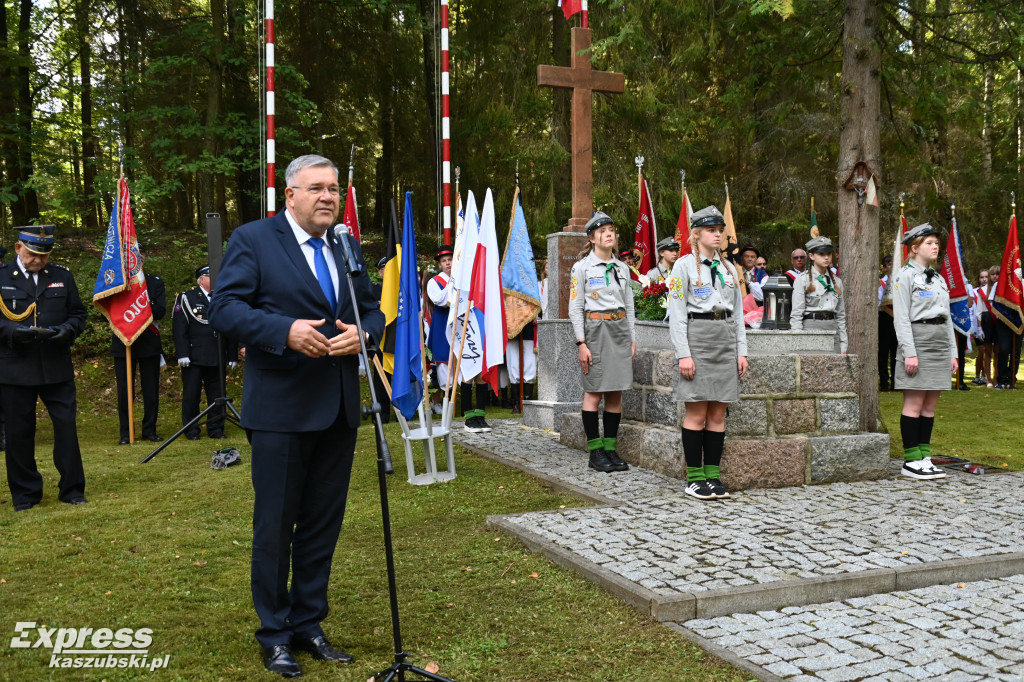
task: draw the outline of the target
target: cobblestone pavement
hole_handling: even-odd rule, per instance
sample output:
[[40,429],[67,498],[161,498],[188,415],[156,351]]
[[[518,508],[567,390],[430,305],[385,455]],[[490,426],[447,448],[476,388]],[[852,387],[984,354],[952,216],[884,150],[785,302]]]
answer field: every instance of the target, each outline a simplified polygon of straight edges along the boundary
[[770,673],[787,680],[825,680],[831,682],[862,680],[897,682],[916,680],[966,681],[971,680],[1024,681],[1024,574],[1006,578],[937,586],[815,605],[689,621],[682,626]]
[[660,594],[685,593],[904,566],[1024,551],[1024,475],[1008,473],[979,477],[955,474],[941,481],[922,482],[905,479],[738,492],[728,501],[701,502],[685,495],[681,481],[635,467],[629,472],[602,474],[588,469],[586,455],[557,443],[557,436],[510,421],[493,422],[493,432],[474,434],[456,430],[457,442],[493,453],[518,466],[547,475],[581,491],[607,498],[617,505],[527,513],[506,520],[613,573]]
[[[588,469],[586,454],[560,445],[556,434],[524,427],[518,420],[492,421],[492,433],[454,432],[456,442],[588,497],[596,506],[501,516],[500,525],[563,565],[571,566],[642,609],[649,611],[704,647],[765,680],[888,681],[923,680],[1024,680],[1024,575],[1016,575],[1024,562],[1024,472],[979,476],[953,473],[943,481],[921,482],[900,478],[898,462],[884,481],[736,492],[730,501],[699,502],[683,494],[684,482],[643,469],[605,475]],[[899,589],[899,581],[867,591],[859,579],[882,574],[900,574],[920,589]]]

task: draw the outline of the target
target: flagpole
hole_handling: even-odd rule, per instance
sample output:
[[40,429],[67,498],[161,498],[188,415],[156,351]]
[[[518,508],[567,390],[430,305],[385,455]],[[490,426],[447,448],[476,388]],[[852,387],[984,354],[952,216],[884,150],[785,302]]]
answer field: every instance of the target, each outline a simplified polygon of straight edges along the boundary
[[[450,392],[449,390],[452,385],[451,376],[451,370],[455,361],[454,354],[454,343],[456,335],[455,333],[457,321],[456,315],[456,322],[452,326],[452,330],[449,341],[449,359],[448,363],[449,371],[449,375],[446,379],[442,405],[443,405],[443,411],[447,410],[447,405],[450,398]],[[461,199],[459,193],[459,185],[460,169],[456,166],[455,173],[456,213],[459,211]],[[455,304],[457,314],[461,291],[459,289],[455,289]],[[453,258],[452,281],[455,277],[454,260]]]
[[129,444],[135,443],[134,434],[133,388],[134,376],[132,369],[132,363],[131,344],[126,344],[126,378],[128,415],[129,429]]
[[348,169],[348,184],[347,189],[351,189],[353,185],[354,171],[354,156],[355,146],[354,142],[351,146],[350,155],[350,163]]
[[266,121],[266,183],[267,217],[276,215],[276,193],[275,106],[275,87],[274,83],[275,73],[274,44],[274,0],[265,0],[265,29],[266,39],[265,43]]
[[424,423],[430,443],[430,447],[432,450],[432,427],[433,423],[431,406],[429,396],[429,365],[425,351],[425,347],[423,323],[423,311],[421,310],[418,317],[419,335],[419,341],[421,354],[423,378],[422,382],[423,392],[423,396],[421,402],[421,407],[424,411]]
[[[449,383],[453,384],[454,381],[458,381],[458,376],[461,372],[462,356],[466,339],[466,334],[468,326],[468,320],[473,308],[472,301],[468,301],[466,313],[464,319],[461,341],[458,356],[455,358],[456,364],[454,373],[450,372]],[[450,426],[450,418],[449,423]]]
[[[736,240],[737,248],[739,245],[738,238],[738,234],[736,233],[734,220],[732,218],[731,201],[727,178],[724,178],[727,214],[732,224],[731,226],[733,234],[731,236],[727,235],[727,245],[731,238]],[[742,263],[741,257],[739,263],[737,263],[740,274],[738,278],[742,297],[745,297],[748,293],[745,270]]]
[[441,120],[442,144],[442,212],[443,244],[452,246],[451,235],[451,177],[450,142],[450,100],[449,77],[449,7],[448,0],[440,0],[441,26],[441,96],[442,116]]

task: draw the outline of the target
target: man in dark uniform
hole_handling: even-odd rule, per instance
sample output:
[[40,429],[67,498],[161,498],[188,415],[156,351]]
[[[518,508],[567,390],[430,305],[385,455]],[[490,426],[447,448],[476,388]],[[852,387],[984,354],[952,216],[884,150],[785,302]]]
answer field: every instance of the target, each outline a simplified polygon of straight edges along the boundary
[[[132,344],[132,383],[134,387],[136,369],[140,376],[144,410],[142,425],[142,439],[158,443],[163,440],[157,433],[156,427],[158,415],[160,366],[162,350],[160,331],[157,321],[164,319],[166,312],[166,297],[165,284],[159,276],[145,272],[147,291],[154,320]],[[127,393],[128,379],[125,344],[112,332],[111,348],[118,394],[118,409],[121,445],[129,444],[128,398]]]
[[41,398],[50,415],[54,434],[53,461],[60,475],[58,499],[69,504],[85,504],[85,479],[76,426],[77,401],[71,352],[71,344],[84,330],[87,314],[71,272],[63,266],[47,262],[54,243],[54,225],[15,228],[19,233],[14,261],[0,266],[0,400],[7,421],[6,468],[15,511],[28,510],[41,501],[43,482],[34,458],[37,399]]
[[[181,294],[176,299],[172,319],[176,353],[182,373],[183,392],[182,401],[182,425],[186,425],[200,413],[200,398],[204,388],[208,405],[222,396],[218,364],[218,345],[217,334],[209,324],[207,313],[210,297],[209,265],[204,265],[196,270],[197,287]],[[208,437],[218,439],[224,439],[224,408],[220,405],[208,414],[206,424]],[[225,342],[225,353],[232,369],[237,361],[235,345]],[[197,423],[185,435],[190,440],[199,440],[200,429]]]

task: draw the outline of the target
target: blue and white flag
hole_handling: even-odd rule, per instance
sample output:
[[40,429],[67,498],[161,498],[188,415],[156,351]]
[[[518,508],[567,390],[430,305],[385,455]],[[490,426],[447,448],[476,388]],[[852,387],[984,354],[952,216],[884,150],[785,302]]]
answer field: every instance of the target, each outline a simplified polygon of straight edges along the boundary
[[505,251],[501,265],[501,274],[508,338],[515,338],[521,333],[525,326],[533,321],[541,310],[540,291],[532,247],[529,236],[518,185],[514,196],[512,219]]
[[411,194],[407,191],[404,211],[400,277],[394,353],[395,360],[392,384],[392,403],[407,420],[413,419],[423,398],[423,373],[421,349],[420,294]]

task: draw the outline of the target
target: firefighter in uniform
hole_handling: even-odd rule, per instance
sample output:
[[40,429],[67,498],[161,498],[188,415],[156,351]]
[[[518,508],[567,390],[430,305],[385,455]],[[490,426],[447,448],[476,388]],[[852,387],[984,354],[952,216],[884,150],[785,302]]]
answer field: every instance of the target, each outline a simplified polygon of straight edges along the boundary
[[71,352],[72,343],[84,330],[87,314],[72,273],[64,266],[48,262],[54,243],[54,225],[18,227],[17,258],[0,267],[0,399],[7,424],[6,471],[15,511],[26,511],[42,501],[43,480],[37,468],[34,455],[37,399],[41,399],[51,418],[54,436],[53,461],[60,475],[58,500],[75,505],[85,503],[85,478],[76,426],[77,401]]
[[[222,391],[218,358],[218,333],[208,324],[207,311],[210,300],[210,270],[208,264],[196,269],[197,287],[189,291],[179,294],[175,302],[172,318],[176,355],[182,372],[183,393],[182,398],[182,425],[186,425],[198,415],[201,393],[205,390],[208,405],[223,396]],[[216,439],[224,438],[224,406],[218,406],[208,414],[206,423],[208,437]],[[237,350],[233,343],[224,343],[229,367],[234,368],[237,363]],[[194,424],[185,434],[189,440],[198,440],[200,436],[199,424]]]

